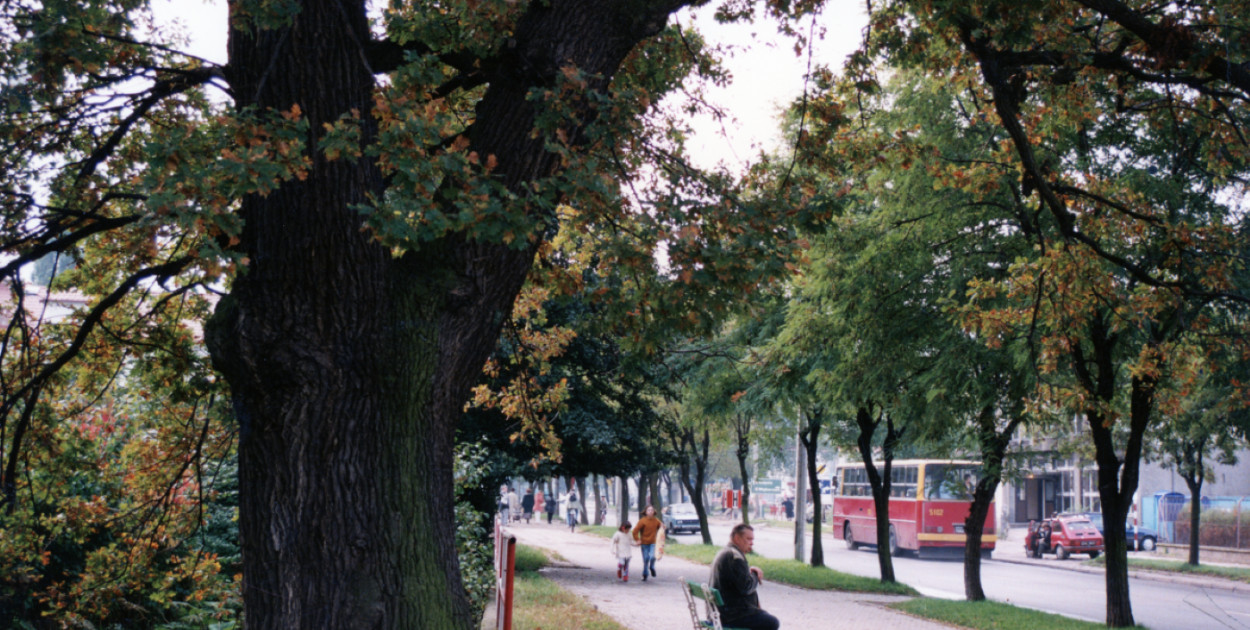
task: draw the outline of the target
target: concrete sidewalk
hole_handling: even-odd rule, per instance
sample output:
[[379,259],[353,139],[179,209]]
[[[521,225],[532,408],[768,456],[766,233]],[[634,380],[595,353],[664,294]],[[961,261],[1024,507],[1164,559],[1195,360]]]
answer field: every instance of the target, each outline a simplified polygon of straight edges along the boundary
[[[690,627],[690,615],[680,584],[681,577],[703,582],[708,580],[710,567],[671,556],[659,560],[656,567],[657,577],[641,581],[641,552],[635,552],[629,582],[623,583],[616,578],[616,561],[610,550],[610,541],[590,534],[570,532],[566,526],[536,522],[531,524],[515,524],[510,528],[520,543],[553,551],[565,560],[545,569],[542,573],[566,589],[584,598],[598,609],[630,630],[649,630]],[[808,590],[769,582],[766,575],[760,590],[761,605],[781,621],[783,629],[813,628],[949,630],[948,626],[909,616],[887,608],[883,605],[908,598],[895,596]]]

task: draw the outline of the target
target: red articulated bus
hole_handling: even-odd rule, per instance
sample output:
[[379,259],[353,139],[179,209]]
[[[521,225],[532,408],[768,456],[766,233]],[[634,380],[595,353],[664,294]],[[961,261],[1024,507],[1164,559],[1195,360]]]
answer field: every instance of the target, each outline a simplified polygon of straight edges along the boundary
[[[981,467],[978,462],[953,460],[913,460],[894,460],[891,472],[891,494],[889,508],[890,537],[888,543],[892,555],[911,550],[917,557],[962,555],[966,541],[964,525],[969,513],[973,488],[980,477]],[[838,473],[838,484],[833,501],[831,526],[835,536],[844,540],[851,550],[862,544],[876,545],[876,512],[865,466],[861,463],[842,466]],[[989,558],[996,545],[995,508],[991,502],[983,531],[981,548],[982,558]]]

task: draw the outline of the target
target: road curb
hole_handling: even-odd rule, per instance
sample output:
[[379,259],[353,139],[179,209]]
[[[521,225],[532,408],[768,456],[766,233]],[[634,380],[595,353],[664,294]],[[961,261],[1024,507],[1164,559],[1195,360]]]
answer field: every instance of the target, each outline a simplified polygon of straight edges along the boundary
[[[1130,578],[1146,579],[1154,581],[1195,586],[1206,588],[1216,588],[1236,593],[1245,593],[1250,592],[1250,584],[1230,579],[1205,576],[1195,576],[1176,574],[1171,572],[1137,568],[1129,568],[1129,574]],[[1081,564],[1051,564],[1041,561],[1015,558],[996,557],[992,560],[1021,565],[1049,567],[1057,569],[1094,574],[1105,574],[1105,569],[1085,566]]]

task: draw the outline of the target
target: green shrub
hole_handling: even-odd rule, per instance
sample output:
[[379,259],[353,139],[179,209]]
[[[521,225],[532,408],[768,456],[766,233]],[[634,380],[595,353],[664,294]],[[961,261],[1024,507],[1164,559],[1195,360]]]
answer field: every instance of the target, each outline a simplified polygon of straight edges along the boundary
[[455,495],[457,502],[455,507],[456,525],[456,542],[462,582],[468,594],[474,618],[480,620],[492,598],[494,583],[494,564],[493,535],[486,525],[490,521],[489,517],[474,508],[466,496],[472,488],[481,483],[488,469],[483,464],[487,456],[485,447],[471,444],[459,446],[456,451]]

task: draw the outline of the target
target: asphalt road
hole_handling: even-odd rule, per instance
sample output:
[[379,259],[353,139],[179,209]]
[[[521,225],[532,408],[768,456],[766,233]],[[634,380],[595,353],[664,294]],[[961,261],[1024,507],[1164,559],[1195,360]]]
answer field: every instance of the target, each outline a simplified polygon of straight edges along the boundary
[[[1105,575],[1100,569],[1080,568],[1085,556],[1060,561],[1051,556],[1042,560],[1026,560],[1018,535],[1004,543],[1000,541],[996,559],[983,561],[982,582],[988,598],[1098,623],[1105,621]],[[1130,577],[1130,592],[1134,616],[1139,625],[1158,630],[1250,629],[1250,587],[1242,584],[1236,592],[1220,581],[1181,579],[1147,579]],[[932,597],[963,599],[963,562],[895,557],[894,564],[897,579]],[[827,534],[824,538],[825,565],[840,571],[872,577],[880,576],[875,549],[851,551],[840,541]],[[788,529],[757,527],[755,551],[767,557],[790,558],[794,557],[793,532]],[[723,544],[727,539],[732,522],[714,519],[711,529],[714,543]],[[697,543],[701,539],[696,534],[674,536],[679,541]]]

